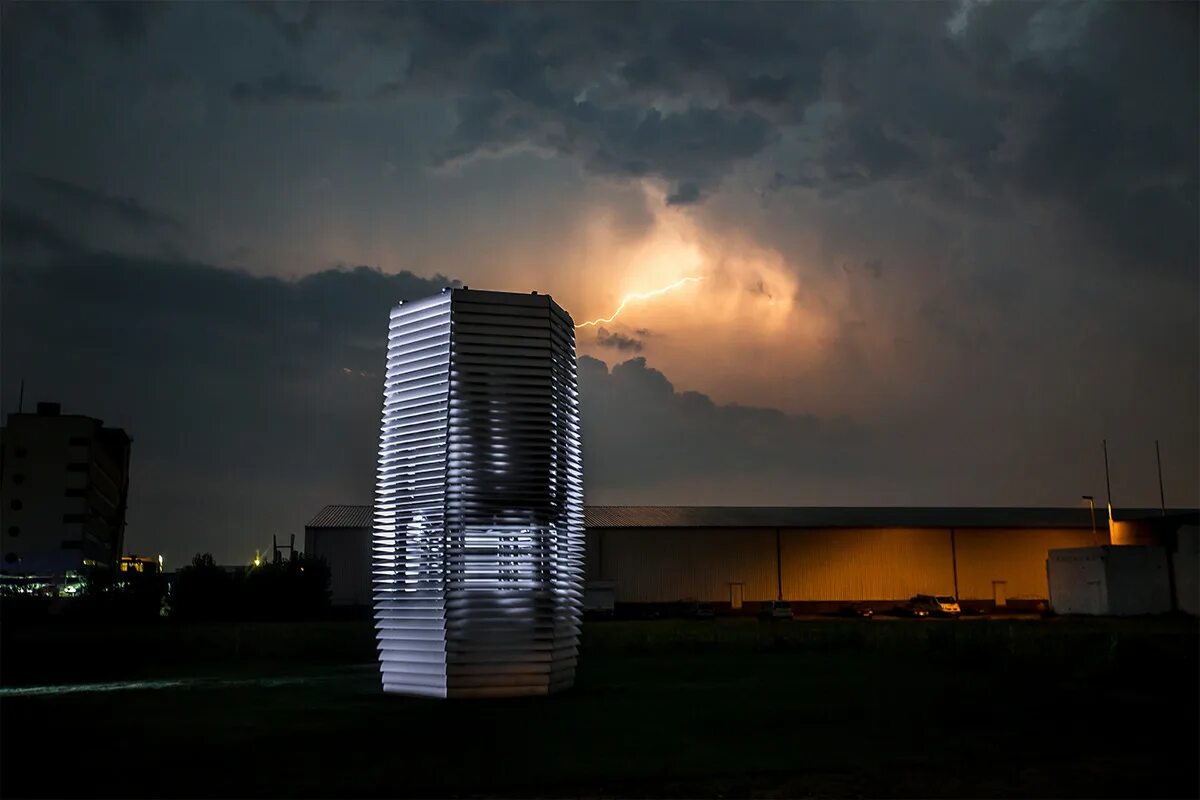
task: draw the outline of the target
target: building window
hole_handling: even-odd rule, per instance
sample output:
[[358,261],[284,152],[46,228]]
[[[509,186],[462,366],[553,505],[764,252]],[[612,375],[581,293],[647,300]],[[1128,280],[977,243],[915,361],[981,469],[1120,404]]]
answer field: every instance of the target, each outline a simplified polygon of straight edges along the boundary
[[85,514],[74,513],[72,514],[63,514],[63,523],[81,523],[85,521]]
[[65,550],[83,550],[83,540],[63,540],[60,547]]
[[8,529],[8,535],[14,537],[19,536],[20,532],[20,528],[17,526],[10,526]]
[[71,437],[68,443],[72,446],[86,446],[90,445],[91,440],[87,437]]
[[5,557],[5,562],[9,564],[16,563],[19,559],[16,553],[10,551]]
[[67,464],[66,470],[70,472],[84,472],[88,471],[89,465],[87,462],[74,462]]
[[10,508],[13,510],[21,510],[23,506],[22,500],[18,499],[13,499],[10,503]]
[[65,489],[65,497],[82,497],[86,496],[87,490],[86,488],[74,487]]
[[22,473],[15,473],[12,477],[12,482],[16,485],[20,485],[24,483],[25,477]]

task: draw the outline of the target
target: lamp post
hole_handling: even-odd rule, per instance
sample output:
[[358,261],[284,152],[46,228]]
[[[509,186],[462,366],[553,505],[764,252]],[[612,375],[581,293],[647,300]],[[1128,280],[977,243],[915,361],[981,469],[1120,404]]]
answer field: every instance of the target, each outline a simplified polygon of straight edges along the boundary
[[1090,509],[1091,519],[1091,525],[1094,540],[1096,536],[1096,525],[1094,503],[1094,496],[1086,495],[1081,498],[1088,503]]
[[1166,517],[1165,504],[1165,496],[1163,488],[1163,484],[1161,460],[1161,454],[1159,446],[1159,440],[1155,439],[1156,452],[1156,456],[1158,471],[1158,478],[1160,493],[1160,506],[1162,516]]

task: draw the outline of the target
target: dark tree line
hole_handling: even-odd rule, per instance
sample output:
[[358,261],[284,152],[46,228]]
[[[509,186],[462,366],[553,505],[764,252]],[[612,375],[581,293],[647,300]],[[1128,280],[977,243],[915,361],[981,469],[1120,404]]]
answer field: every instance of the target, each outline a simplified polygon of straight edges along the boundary
[[329,606],[330,571],[324,560],[301,555],[251,566],[243,570],[229,571],[215,564],[211,553],[196,554],[189,566],[179,570],[174,579],[169,598],[171,616],[183,620],[292,620],[309,619],[320,616]]

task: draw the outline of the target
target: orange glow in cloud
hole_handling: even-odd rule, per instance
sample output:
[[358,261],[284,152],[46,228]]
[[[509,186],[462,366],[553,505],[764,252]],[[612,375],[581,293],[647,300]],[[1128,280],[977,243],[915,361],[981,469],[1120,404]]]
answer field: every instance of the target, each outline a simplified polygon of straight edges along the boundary
[[[577,233],[565,268],[576,276],[573,287],[563,294],[568,305],[590,306],[586,322],[576,326],[580,334],[603,326],[638,342],[638,354],[647,357],[649,366],[662,370],[679,389],[696,389],[719,401],[811,410],[812,380],[779,381],[780,373],[806,377],[820,372],[829,352],[827,343],[836,332],[835,307],[839,300],[818,270],[790,263],[781,252],[756,240],[753,234],[706,220],[693,209],[667,206],[660,188],[648,182],[642,185],[651,219],[642,227],[626,230],[603,207],[596,210]],[[580,353],[611,363],[630,357],[599,338],[581,334],[576,343]]]
[[710,349],[700,341],[786,341],[790,349],[797,345],[797,336],[807,340],[819,335],[820,318],[811,306],[797,316],[796,300],[799,289],[797,275],[780,254],[733,230],[717,231],[699,222],[690,211],[666,206],[662,189],[647,182],[642,186],[653,221],[630,237],[601,212],[590,219],[578,239],[579,259],[568,268],[581,277],[574,290],[575,302],[587,296],[589,306],[606,297],[611,305],[593,310],[577,328],[582,329],[601,325],[630,326],[630,330],[651,328],[661,335],[653,346],[658,356],[684,345],[685,339],[705,352]]
[[703,277],[689,276],[680,279],[666,286],[646,292],[628,294],[622,299],[617,309],[608,317],[594,319],[575,326],[577,329],[603,323],[611,323],[623,312],[629,302],[649,299],[677,289],[688,283],[703,281]]

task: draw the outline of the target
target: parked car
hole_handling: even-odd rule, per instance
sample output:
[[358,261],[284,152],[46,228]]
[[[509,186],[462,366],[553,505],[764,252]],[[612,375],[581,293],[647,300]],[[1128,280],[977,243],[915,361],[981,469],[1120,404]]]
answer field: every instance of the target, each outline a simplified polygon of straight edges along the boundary
[[916,595],[910,601],[911,606],[924,609],[931,615],[951,617],[958,617],[962,612],[956,599],[950,596]]
[[872,607],[862,604],[849,604],[841,607],[838,612],[839,616],[869,619],[874,615]]
[[790,603],[786,601],[768,601],[761,604],[758,614],[759,619],[772,621],[781,619],[792,620],[794,616]]
[[692,616],[697,619],[715,619],[716,614],[714,606],[710,603],[700,603],[695,605],[692,611]]
[[902,606],[898,606],[892,611],[896,616],[914,618],[925,618],[929,616],[929,611],[925,608],[908,603]]

